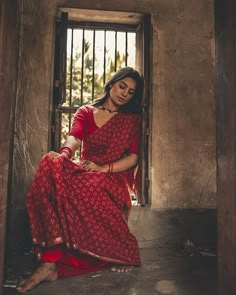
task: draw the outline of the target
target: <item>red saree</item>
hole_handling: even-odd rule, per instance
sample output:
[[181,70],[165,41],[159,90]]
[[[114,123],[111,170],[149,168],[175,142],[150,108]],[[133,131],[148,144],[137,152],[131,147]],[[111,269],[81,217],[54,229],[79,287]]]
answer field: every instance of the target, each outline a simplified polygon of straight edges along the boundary
[[[63,156],[55,157],[49,153],[42,158],[26,199],[26,203],[29,217],[33,242],[36,246],[38,258],[48,262],[56,262],[58,266],[58,277],[64,277],[97,270],[106,267],[106,262],[131,265],[141,265],[136,238],[130,233],[127,223],[127,213],[131,205],[129,189],[133,184],[133,168],[129,171],[116,173],[106,173],[97,171],[85,172],[81,165],[75,163]],[[101,165],[107,163],[113,162],[124,156],[137,129],[139,117],[133,114],[118,113],[104,125],[83,140],[83,147],[81,161],[86,159]]]

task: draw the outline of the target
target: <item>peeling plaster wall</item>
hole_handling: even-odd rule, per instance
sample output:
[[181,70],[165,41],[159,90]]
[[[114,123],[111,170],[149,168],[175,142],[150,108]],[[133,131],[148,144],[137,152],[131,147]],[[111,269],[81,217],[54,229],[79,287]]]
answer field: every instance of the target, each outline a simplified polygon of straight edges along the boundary
[[13,126],[14,128],[14,115],[16,91],[17,70],[18,58],[19,23],[18,14],[18,5],[17,0],[0,0],[0,78],[1,92],[0,97],[1,107],[0,111],[1,115],[0,134],[0,148],[1,152],[0,161],[0,294],[2,294],[2,290],[4,274],[5,252],[5,238],[7,214],[6,213],[8,203],[8,199],[10,196],[9,175],[11,174],[12,154]]
[[[14,145],[13,182],[12,182],[14,203],[16,207],[24,207],[24,200],[31,181],[38,165],[40,159],[48,150],[49,143],[50,115],[50,104],[52,97],[52,85],[53,65],[52,58],[53,40],[54,14],[49,15],[50,9],[50,5],[42,2],[26,0],[28,1],[22,1],[23,5],[21,19],[21,34],[19,56],[20,56],[17,94],[15,134]],[[53,6],[50,11],[54,12]]]
[[200,208],[216,206],[216,157],[214,81],[215,56],[214,37],[213,1],[172,1],[178,5],[169,10],[161,11],[157,9],[153,14],[153,45],[155,53],[153,57],[153,83],[152,154],[151,176],[152,184],[152,206],[159,208]]
[[50,118],[50,110],[52,94],[53,59],[54,33],[54,18],[57,6],[92,9],[132,11],[151,14],[153,29],[153,53],[151,69],[152,73],[151,121],[150,166],[150,201],[152,208],[216,208],[215,119],[214,83],[214,37],[213,0],[143,0],[117,1],[99,0],[75,1],[22,0],[24,5],[22,20],[22,33],[20,43],[20,72],[18,82],[14,155],[13,180],[12,185],[15,208],[23,208],[25,196],[40,159],[49,150]]

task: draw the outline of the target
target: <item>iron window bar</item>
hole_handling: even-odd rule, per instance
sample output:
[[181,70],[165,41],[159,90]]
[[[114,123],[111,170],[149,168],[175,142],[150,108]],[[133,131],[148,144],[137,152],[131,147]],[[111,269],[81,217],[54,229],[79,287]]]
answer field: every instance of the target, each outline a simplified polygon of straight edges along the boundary
[[[124,63],[126,67],[128,63],[128,55],[129,51],[128,46],[128,33],[135,33],[138,25],[130,25],[102,23],[80,22],[76,22],[70,21],[68,25],[68,29],[71,29],[71,35],[70,50],[69,55],[70,61],[68,69],[68,82],[67,87],[68,98],[66,104],[58,105],[59,117],[59,124],[60,142],[63,138],[63,132],[65,132],[65,126],[64,130],[62,125],[63,117],[68,127],[68,133],[70,132],[73,115],[77,110],[81,106],[84,104],[84,78],[86,78],[85,59],[85,54],[86,38],[85,31],[92,31],[92,36],[91,40],[92,46],[92,56],[91,91],[91,101],[94,101],[95,95],[95,74],[96,48],[96,44],[97,38],[96,33],[97,35],[99,31],[103,31],[103,75],[102,80],[104,85],[106,81],[106,72],[108,68],[107,59],[107,39],[108,38],[107,33],[108,31],[114,32],[114,58],[113,63],[114,71],[117,71],[118,66],[117,62],[119,57],[118,55],[119,51],[118,46],[118,33],[125,33],[124,42]],[[74,61],[74,47],[75,31],[79,29],[82,31],[81,43],[81,58],[80,81],[80,89],[78,89],[80,98],[79,105],[73,106],[73,79],[75,62]]]

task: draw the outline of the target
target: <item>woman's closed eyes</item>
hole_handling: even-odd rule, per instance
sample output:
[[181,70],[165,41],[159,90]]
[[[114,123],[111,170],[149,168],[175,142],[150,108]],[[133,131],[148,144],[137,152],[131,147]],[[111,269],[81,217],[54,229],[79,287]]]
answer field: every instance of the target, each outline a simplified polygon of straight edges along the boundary
[[[127,88],[128,88],[128,84],[127,86],[126,83],[122,82],[119,84],[119,87],[123,90]],[[133,95],[135,91],[134,89],[129,89],[128,93],[129,95]]]

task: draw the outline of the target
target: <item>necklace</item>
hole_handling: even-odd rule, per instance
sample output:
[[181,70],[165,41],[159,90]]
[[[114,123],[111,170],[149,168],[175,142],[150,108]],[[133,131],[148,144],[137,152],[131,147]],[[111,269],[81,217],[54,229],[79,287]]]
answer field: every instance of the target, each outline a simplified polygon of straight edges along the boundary
[[119,110],[113,111],[107,108],[102,105],[103,106],[98,107],[108,113],[117,113],[118,111]]

